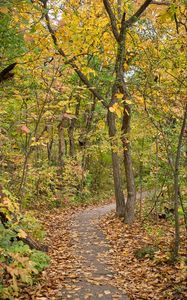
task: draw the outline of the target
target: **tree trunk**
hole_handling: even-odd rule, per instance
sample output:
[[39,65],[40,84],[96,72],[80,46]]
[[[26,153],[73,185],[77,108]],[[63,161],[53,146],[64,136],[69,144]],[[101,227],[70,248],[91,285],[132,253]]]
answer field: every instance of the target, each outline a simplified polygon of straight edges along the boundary
[[83,151],[82,166],[85,171],[88,167],[89,161],[89,157],[86,150],[89,143],[88,136],[88,135],[91,130],[92,123],[94,118],[94,114],[96,106],[97,99],[94,96],[93,98],[93,102],[91,106],[90,110],[86,119],[85,132],[83,136],[84,144]]
[[76,156],[75,155],[75,149],[74,134],[74,122],[75,124],[74,120],[71,120],[71,123],[69,128],[68,129],[69,145],[69,155],[72,157]]
[[141,152],[139,158],[140,165],[139,166],[139,182],[140,198],[139,200],[140,206],[139,212],[140,220],[142,219],[142,206],[143,202],[142,204],[143,196],[143,166],[144,168],[143,164],[143,160],[144,144],[144,139],[143,137],[141,148]]
[[122,187],[122,183],[120,171],[120,166],[119,157],[114,147],[117,146],[116,143],[115,139],[116,137],[116,130],[115,117],[114,113],[113,113],[108,110],[107,118],[109,130],[109,135],[111,142],[112,161],[113,173],[114,184],[116,203],[116,212],[117,216],[122,217],[126,216],[125,215],[125,201]]
[[184,115],[178,142],[176,157],[175,161],[174,178],[174,205],[175,225],[175,239],[174,243],[173,256],[174,260],[177,258],[179,249],[180,239],[179,219],[178,209],[179,203],[179,168],[181,155],[182,143],[183,137],[185,133],[186,126],[187,112],[187,104],[184,111]]
[[66,148],[65,143],[64,132],[64,128],[63,119],[62,121],[58,126],[59,143],[59,163],[62,168],[64,164],[65,146]]
[[125,71],[124,68],[125,59],[126,51],[126,35],[125,18],[126,14],[124,13],[122,17],[121,23],[121,27],[119,37],[117,41],[118,43],[118,49],[115,68],[116,74],[116,80],[113,87],[113,95],[115,96],[114,92],[116,89],[123,94],[123,98],[124,102],[123,109],[122,132],[122,139],[121,137],[123,148],[123,155],[125,171],[126,176],[127,194],[127,198],[125,210],[125,223],[129,224],[133,223],[135,216],[135,208],[136,194],[134,178],[133,172],[131,152],[130,145],[130,139],[129,135],[130,131],[131,111],[130,105],[125,101],[129,95],[124,78]]
[[69,155],[72,157],[76,156],[75,155],[75,148],[74,135],[74,131],[77,118],[79,114],[81,99],[79,98],[76,106],[75,115],[76,118],[71,119],[70,121],[70,125],[68,129],[69,145]]
[[51,160],[52,150],[53,143],[53,139],[51,139],[47,144],[47,148],[48,162],[52,161]]
[[133,223],[135,216],[135,211],[136,193],[132,163],[132,159],[130,145],[130,141],[128,135],[130,132],[130,128],[131,110],[129,105],[128,104],[124,102],[123,120],[122,127],[122,135],[123,153],[125,172],[126,176],[127,192],[127,197],[125,215],[125,222],[129,224]]
[[50,129],[52,128],[48,125],[47,124],[46,129],[47,130],[49,137],[49,142],[47,144],[47,148],[48,162],[52,161],[51,160],[52,153],[53,141],[54,143],[53,136],[53,129]]

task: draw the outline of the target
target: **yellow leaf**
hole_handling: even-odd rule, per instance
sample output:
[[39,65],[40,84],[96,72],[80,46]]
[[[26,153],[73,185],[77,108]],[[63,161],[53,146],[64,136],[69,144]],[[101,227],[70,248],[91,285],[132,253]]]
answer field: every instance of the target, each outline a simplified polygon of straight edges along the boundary
[[132,104],[132,101],[127,99],[125,102],[128,104]]
[[93,74],[95,76],[96,75],[96,71],[94,69],[87,67],[83,67],[82,69],[85,75]]
[[124,95],[121,93],[119,93],[115,95],[117,99],[122,99]]
[[109,107],[110,112],[115,112],[115,111],[114,107]]
[[122,112],[121,109],[117,108],[115,112],[116,112],[117,116],[120,118],[122,116]]
[[111,112],[115,112],[118,117],[120,118],[122,114],[122,109],[123,111],[122,107],[119,107],[121,106],[117,103],[116,102],[113,106],[109,107],[109,109]]
[[21,229],[19,229],[18,233],[18,237],[22,238],[26,238],[27,236],[26,232]]
[[101,129],[105,128],[105,122],[102,120],[98,122],[97,125],[99,129]]
[[128,71],[129,69],[129,67],[127,63],[125,63],[124,66],[124,71]]

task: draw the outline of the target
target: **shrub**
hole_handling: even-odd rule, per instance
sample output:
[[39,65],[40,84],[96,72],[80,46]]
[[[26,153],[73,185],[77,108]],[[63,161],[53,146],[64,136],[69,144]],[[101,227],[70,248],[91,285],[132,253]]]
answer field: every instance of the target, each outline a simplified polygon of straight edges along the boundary
[[33,223],[31,227],[31,217],[22,216],[19,211],[19,207],[17,203],[16,198],[11,195],[7,190],[3,190],[1,195],[0,212],[2,217],[2,215],[6,216],[6,223],[0,223],[0,299],[9,299],[11,300],[18,296],[19,286],[21,282],[27,284],[31,285],[36,275],[41,271],[49,264],[49,260],[48,256],[44,253],[33,249],[31,250],[29,246],[24,243],[20,238],[24,238],[26,234],[25,229],[31,232],[33,229],[34,236],[42,236],[40,232],[41,228],[33,217],[32,218]]

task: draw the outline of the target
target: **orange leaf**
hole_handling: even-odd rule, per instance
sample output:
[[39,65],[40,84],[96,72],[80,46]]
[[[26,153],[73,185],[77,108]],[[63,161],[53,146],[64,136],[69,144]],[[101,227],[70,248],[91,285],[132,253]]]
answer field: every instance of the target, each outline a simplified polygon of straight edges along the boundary
[[25,125],[23,125],[20,127],[21,131],[22,131],[27,134],[30,133],[30,129]]

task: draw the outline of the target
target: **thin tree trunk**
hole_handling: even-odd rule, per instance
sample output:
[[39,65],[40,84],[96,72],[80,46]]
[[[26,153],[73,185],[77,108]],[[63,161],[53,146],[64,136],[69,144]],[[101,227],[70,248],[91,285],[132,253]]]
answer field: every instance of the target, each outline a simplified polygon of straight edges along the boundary
[[64,129],[63,119],[62,122],[58,125],[58,129],[59,143],[59,163],[60,167],[63,167],[64,163],[65,147],[66,147],[65,144]]
[[115,117],[114,113],[113,113],[108,110],[107,118],[108,122],[109,131],[109,135],[111,142],[112,161],[113,173],[114,184],[116,203],[116,212],[117,216],[122,217],[126,216],[125,215],[125,201],[122,186],[120,170],[119,156],[114,148],[116,145],[116,140],[115,142],[116,136],[116,130]]
[[125,172],[126,175],[127,193],[126,209],[125,214],[125,222],[129,224],[133,223],[135,216],[135,211],[136,193],[134,177],[133,171],[132,160],[129,136],[130,130],[131,110],[129,105],[126,103],[124,103],[123,119],[122,128],[122,135],[123,153]]
[[126,52],[126,30],[125,21],[126,13],[124,13],[121,20],[121,27],[119,36],[117,40],[118,44],[117,56],[116,61],[115,69],[116,73],[116,80],[113,87],[113,95],[115,95],[114,92],[116,90],[123,94],[123,98],[124,102],[123,108],[122,131],[122,137],[121,137],[123,148],[123,157],[125,170],[127,190],[127,198],[125,212],[125,223],[129,224],[133,223],[135,216],[135,208],[136,194],[134,178],[133,171],[132,163],[132,159],[130,145],[130,138],[129,134],[130,132],[131,110],[130,105],[125,101],[129,96],[129,94],[124,80],[124,76],[125,72],[124,67]]
[[74,122],[75,124],[74,120],[71,120],[71,123],[69,128],[68,129],[69,145],[69,155],[72,157],[76,156],[75,155],[75,149],[74,134]]
[[82,165],[84,170],[86,170],[88,166],[89,160],[89,158],[86,153],[86,149],[88,145],[88,135],[91,129],[92,121],[93,123],[94,114],[96,106],[96,100],[98,100],[94,97],[93,96],[93,100],[88,117],[87,117],[85,129],[84,145],[83,152]]
[[187,231],[187,213],[185,209],[182,197],[180,190],[180,186],[179,189],[178,193],[180,201],[180,202],[183,213],[183,217],[186,231]]
[[22,205],[24,193],[24,189],[26,181],[28,166],[28,161],[31,153],[31,149],[30,149],[26,152],[23,165],[22,174],[20,182],[20,185],[18,190],[17,197],[19,198],[20,210],[22,210]]
[[139,173],[139,178],[140,182],[139,180],[140,192],[140,197],[139,201],[140,205],[139,216],[140,214],[140,221],[142,218],[142,206],[143,202],[142,204],[143,196],[143,162],[142,157],[143,159],[144,145],[144,139],[143,137],[142,143],[141,147],[142,146],[140,157]]
[[47,148],[48,162],[52,161],[51,160],[52,153],[53,141],[54,143],[53,134],[53,129],[50,129],[50,126],[48,125],[47,124],[46,129],[47,130],[49,137],[49,142],[47,144]]
[[53,141],[53,137],[47,145],[47,149],[48,161],[50,162],[51,161],[52,151]]
[[79,98],[76,106],[75,115],[76,118],[71,119],[70,121],[70,125],[68,129],[69,145],[69,155],[72,157],[76,156],[75,155],[75,149],[74,132],[75,126],[77,118],[79,114],[81,99]]
[[178,255],[179,248],[180,242],[180,237],[179,218],[178,210],[179,202],[179,171],[181,154],[182,144],[183,137],[185,133],[186,124],[187,114],[187,103],[184,112],[183,123],[182,121],[181,131],[179,137],[177,150],[175,162],[174,175],[174,205],[175,225],[175,237],[173,253],[173,258],[176,259]]
[[[158,133],[157,131],[156,138],[156,143],[155,141],[156,149],[156,173],[154,192],[154,199],[155,201],[157,197],[158,183],[159,183],[158,176],[159,159],[159,146]],[[156,222],[158,222],[158,207],[157,202],[156,200],[155,208],[156,218]]]

